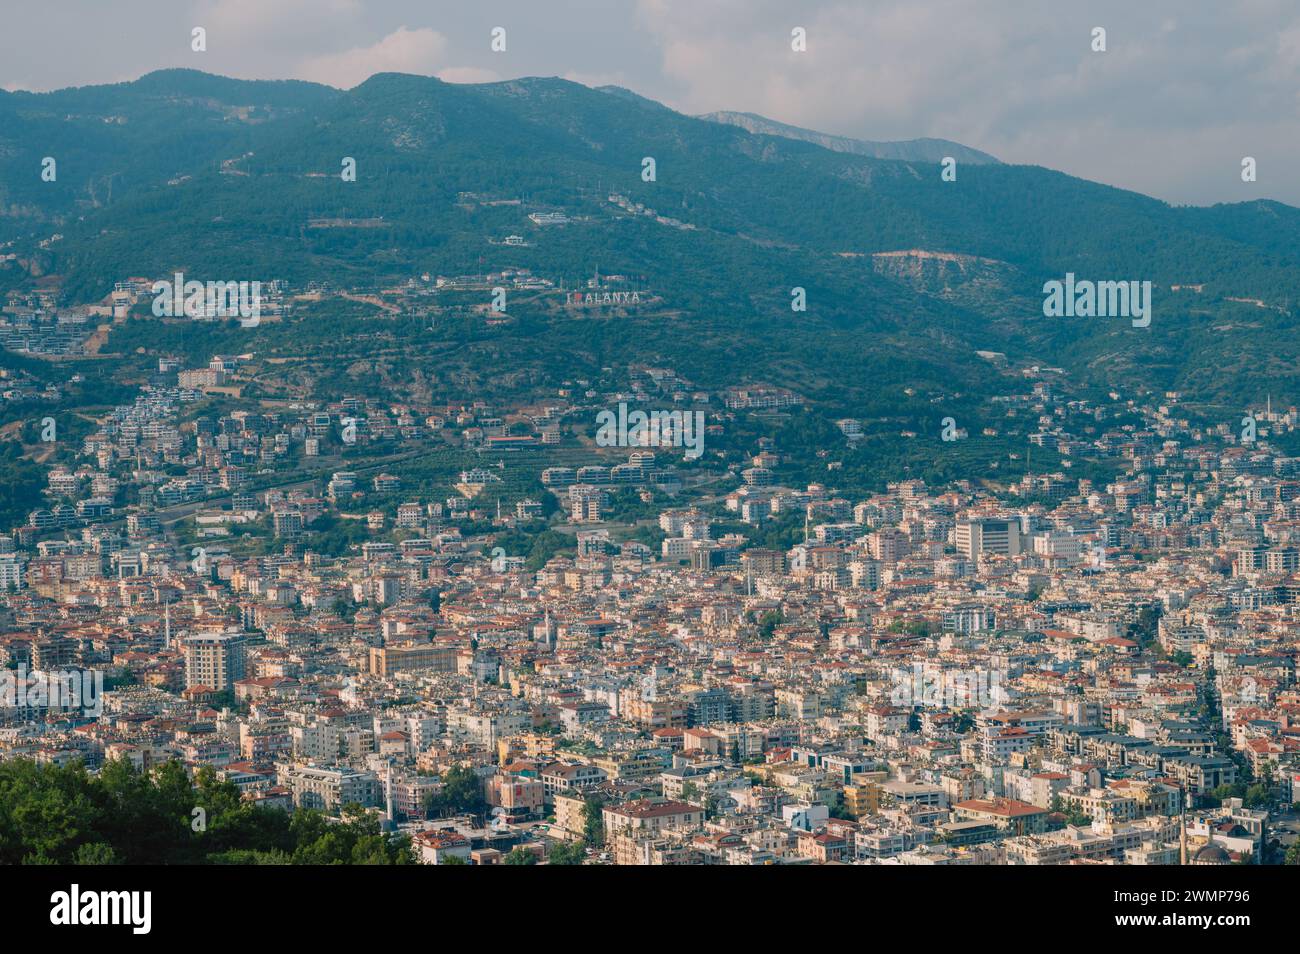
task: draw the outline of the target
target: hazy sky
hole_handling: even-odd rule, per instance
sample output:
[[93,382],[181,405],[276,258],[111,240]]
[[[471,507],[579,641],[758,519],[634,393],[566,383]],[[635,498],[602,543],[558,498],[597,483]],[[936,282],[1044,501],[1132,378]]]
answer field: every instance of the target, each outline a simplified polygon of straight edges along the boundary
[[[481,82],[527,75],[558,75],[591,85],[621,84],[690,114],[722,109],[756,112],[784,122],[858,138],[895,139],[931,136],[957,140],[1012,162],[1038,164],[1178,202],[1199,204],[1267,197],[1300,205],[1300,0],[634,0],[113,0],[67,0],[20,4],[7,0],[0,10],[0,88],[38,90],[129,80],[157,68],[184,66],[244,78],[303,78],[349,88],[377,71],[432,74],[453,82]],[[190,50],[190,30],[197,25],[207,30],[207,52]],[[1240,182],[1243,156],[1258,160],[1258,182]],[[794,53],[789,42],[794,26],[807,30],[807,52]],[[506,52],[491,52],[491,29],[506,28]],[[1092,52],[1092,28],[1107,30],[1107,53]]]

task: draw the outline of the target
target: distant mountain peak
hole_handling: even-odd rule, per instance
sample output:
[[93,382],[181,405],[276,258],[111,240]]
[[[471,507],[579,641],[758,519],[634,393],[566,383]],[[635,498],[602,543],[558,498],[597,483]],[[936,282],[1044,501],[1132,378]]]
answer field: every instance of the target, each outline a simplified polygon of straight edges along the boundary
[[308,81],[292,79],[243,79],[216,74],[190,68],[166,68],[147,72],[131,83],[113,84],[117,87],[130,87],[140,90],[208,94],[213,93],[226,94],[273,91],[293,91],[305,93],[328,94],[339,92],[331,86]]
[[599,91],[646,108],[671,111],[669,107],[657,101],[641,95],[627,88],[615,85],[606,85],[595,88]]
[[774,136],[808,142],[835,151],[882,159],[935,162],[950,156],[962,162],[981,164],[1000,164],[1000,160],[991,155],[955,142],[941,139],[923,138],[900,141],[869,141],[828,134],[783,123],[753,113],[728,111],[718,111],[700,115],[696,118],[741,128],[751,133]]

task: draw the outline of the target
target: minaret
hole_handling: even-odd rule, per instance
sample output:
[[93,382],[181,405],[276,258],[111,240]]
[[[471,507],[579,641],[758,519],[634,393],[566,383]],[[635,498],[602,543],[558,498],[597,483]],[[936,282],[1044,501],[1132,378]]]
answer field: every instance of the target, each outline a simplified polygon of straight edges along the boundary
[[544,642],[548,648],[554,648],[554,643],[551,619],[549,607],[546,607],[544,614]]
[[171,650],[171,637],[170,614],[170,602],[165,602],[165,627],[164,650]]

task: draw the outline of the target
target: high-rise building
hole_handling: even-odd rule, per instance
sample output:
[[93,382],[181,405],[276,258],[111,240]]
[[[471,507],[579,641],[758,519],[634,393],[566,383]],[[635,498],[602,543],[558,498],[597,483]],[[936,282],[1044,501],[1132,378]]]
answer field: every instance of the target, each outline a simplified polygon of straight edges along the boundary
[[974,518],[957,522],[955,533],[955,543],[958,549],[968,557],[974,559],[983,553],[1013,556],[1021,553],[1020,526],[1018,519],[992,518]]
[[242,634],[202,634],[184,639],[186,666],[186,688],[202,686],[219,692],[231,687],[234,682],[244,678],[246,671],[245,639]]

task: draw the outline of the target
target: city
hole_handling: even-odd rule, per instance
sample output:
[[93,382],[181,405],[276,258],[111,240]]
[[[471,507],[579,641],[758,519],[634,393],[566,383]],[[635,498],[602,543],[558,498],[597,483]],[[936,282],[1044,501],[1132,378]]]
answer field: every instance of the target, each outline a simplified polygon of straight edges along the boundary
[[[1297,197],[1255,198],[1256,156],[1180,177],[1155,199],[1080,152],[1069,175],[1044,169],[1015,137],[974,139],[1005,158],[939,138],[869,141],[701,106],[647,72],[641,92],[549,67],[485,67],[524,45],[530,19],[482,31],[480,52],[457,61],[438,32],[439,71],[406,69],[407,26],[353,57],[305,59],[290,78],[217,56],[237,4],[218,3],[176,48],[122,82],[77,84],[20,57],[0,104],[0,862],[15,865],[679,866],[1036,867],[1125,870],[1096,893],[1097,917],[1177,903],[1170,889],[1210,882],[1147,880],[1129,868],[1224,867],[1217,921],[1187,899],[1166,925],[1243,925],[1247,870],[1300,864],[1300,431]],[[169,909],[147,893],[119,912],[87,875],[51,896],[51,925],[149,924]],[[1110,33],[1085,19],[1007,20],[1066,37],[1088,69],[1153,24],[1108,8]],[[794,65],[827,33],[773,16],[776,42]],[[1191,20],[1149,34],[1175,45],[1200,27]],[[176,145],[148,147],[164,127]]]

